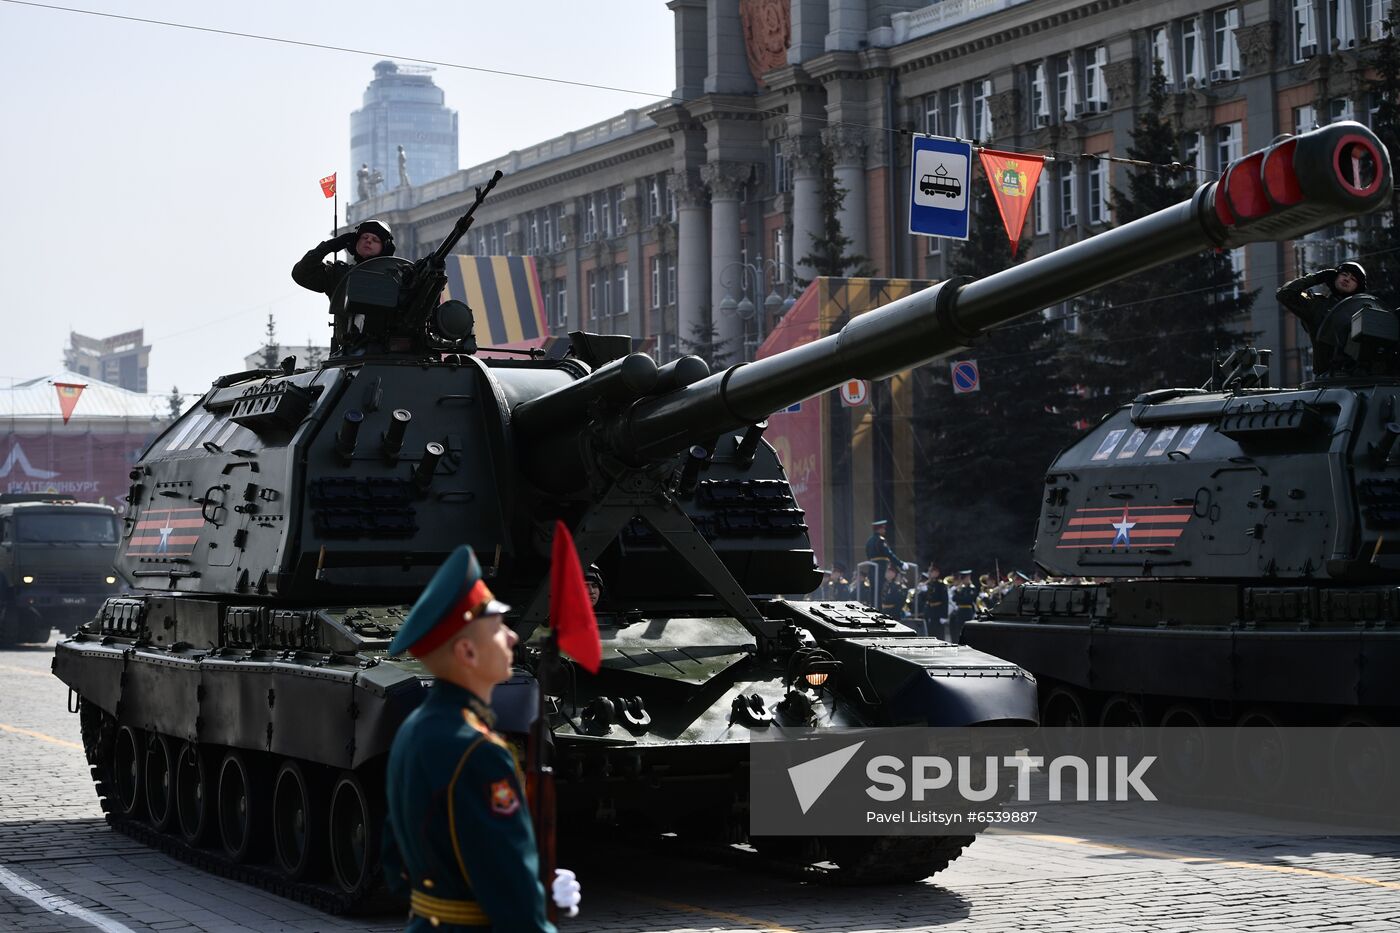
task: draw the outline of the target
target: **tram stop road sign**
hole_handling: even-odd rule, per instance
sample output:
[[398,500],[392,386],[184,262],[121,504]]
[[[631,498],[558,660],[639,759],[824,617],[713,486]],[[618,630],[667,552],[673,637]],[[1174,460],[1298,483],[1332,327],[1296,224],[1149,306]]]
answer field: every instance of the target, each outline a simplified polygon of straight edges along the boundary
[[913,142],[909,229],[911,233],[966,240],[969,236],[970,177],[972,149],[970,143],[939,137],[914,137]]

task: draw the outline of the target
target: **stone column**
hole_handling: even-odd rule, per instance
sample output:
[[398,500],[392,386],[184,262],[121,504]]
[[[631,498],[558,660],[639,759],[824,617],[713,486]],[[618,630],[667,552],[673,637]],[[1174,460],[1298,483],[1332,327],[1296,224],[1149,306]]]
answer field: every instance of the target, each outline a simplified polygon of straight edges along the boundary
[[797,136],[784,139],[782,148],[792,173],[792,238],[790,246],[791,261],[797,277],[808,280],[814,276],[814,269],[801,261],[813,251],[813,237],[820,233],[822,226],[821,165],[822,149],[817,137]]
[[703,185],[689,172],[672,172],[668,178],[668,187],[674,192],[677,202],[678,243],[677,250],[677,337],[682,351],[686,341],[695,340],[697,328],[707,324],[707,310],[710,304],[709,213]]
[[706,94],[752,94],[758,89],[749,69],[740,9],[740,0],[711,0],[707,5],[708,17],[707,43],[708,49],[708,72],[703,85]]
[[854,127],[838,125],[824,130],[822,134],[824,143],[833,156],[836,187],[846,190],[846,194],[838,217],[843,234],[852,240],[847,250],[848,255],[869,257],[867,229],[867,199],[865,166],[866,140],[864,131]]
[[[723,342],[723,353],[730,364],[741,361],[743,354],[743,322],[736,314],[719,311],[720,302],[730,293],[737,302],[741,297],[743,269],[730,268],[741,260],[740,213],[740,200],[743,187],[752,176],[752,165],[747,162],[709,162],[701,167],[701,178],[709,188],[711,200],[711,320],[717,342]],[[752,300],[761,301],[761,296]]]

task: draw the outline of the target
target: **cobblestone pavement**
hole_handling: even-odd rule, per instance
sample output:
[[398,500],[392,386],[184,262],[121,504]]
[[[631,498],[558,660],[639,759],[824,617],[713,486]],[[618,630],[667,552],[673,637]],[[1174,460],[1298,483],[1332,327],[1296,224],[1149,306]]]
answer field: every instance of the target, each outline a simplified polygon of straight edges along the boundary
[[[565,926],[567,931],[943,931],[1351,931],[1400,929],[1400,840],[1379,837],[1115,840],[994,834],[982,837],[949,869],[923,884],[878,888],[847,888],[747,871],[741,864],[690,858],[673,852],[615,847],[574,857],[585,889],[584,917]],[[0,651],[0,931],[105,930],[297,931],[402,929],[401,918],[339,919],[187,866],[109,830],[102,820],[81,751],[77,717],[66,712],[67,688],[48,673],[52,648]]]

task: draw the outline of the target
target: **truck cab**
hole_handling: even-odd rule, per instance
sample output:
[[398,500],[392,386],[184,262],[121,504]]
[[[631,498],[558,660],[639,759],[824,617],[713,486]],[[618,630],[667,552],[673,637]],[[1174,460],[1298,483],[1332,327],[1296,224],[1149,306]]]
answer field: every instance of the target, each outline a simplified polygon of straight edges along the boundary
[[116,511],[107,505],[80,502],[58,495],[6,495],[0,495],[0,645],[47,641],[53,628],[70,633],[93,615],[107,597],[119,592],[123,584],[114,567],[120,528]]

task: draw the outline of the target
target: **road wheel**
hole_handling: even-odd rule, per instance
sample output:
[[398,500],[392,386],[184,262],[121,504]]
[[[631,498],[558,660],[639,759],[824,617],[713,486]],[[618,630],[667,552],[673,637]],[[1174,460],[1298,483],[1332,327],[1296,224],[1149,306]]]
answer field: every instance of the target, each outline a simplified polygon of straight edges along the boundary
[[1234,768],[1243,788],[1247,788],[1251,797],[1268,800],[1280,799],[1294,776],[1296,765],[1287,737],[1279,721],[1271,712],[1264,710],[1250,710],[1241,715],[1237,721],[1233,746]]
[[326,837],[324,796],[313,791],[304,767],[296,761],[289,759],[282,762],[274,782],[272,809],[272,834],[278,865],[285,876],[297,882],[318,875],[322,861],[321,854]]
[[175,808],[180,831],[185,840],[192,845],[202,845],[208,837],[212,821],[209,815],[213,805],[213,790],[209,767],[196,745],[188,742],[181,746],[176,762],[174,774]]
[[150,823],[158,830],[163,832],[171,828],[177,817],[173,788],[174,768],[174,754],[171,740],[158,733],[152,733],[148,736],[145,748],[144,775],[146,805]]
[[1158,753],[1164,776],[1170,787],[1179,793],[1189,793],[1200,788],[1211,765],[1206,724],[1202,716],[1192,705],[1180,704],[1171,707],[1162,716],[1158,742]]
[[1344,719],[1333,731],[1330,759],[1332,799],[1347,810],[1360,813],[1374,809],[1381,799],[1394,793],[1390,781],[1396,761],[1393,743],[1385,738],[1389,730],[1383,729],[1378,722],[1368,717],[1351,716]]
[[1055,731],[1045,734],[1048,750],[1055,755],[1076,755],[1083,749],[1086,736],[1083,731],[1090,721],[1085,702],[1078,691],[1069,686],[1057,685],[1046,694],[1041,705],[1041,726]]
[[219,772],[217,813],[221,840],[225,853],[237,863],[252,861],[257,854],[262,838],[260,828],[265,822],[263,815],[264,804],[260,785],[249,753],[233,749],[225,755]]
[[344,772],[337,781],[331,795],[328,838],[334,881],[344,893],[358,895],[368,890],[376,880],[375,867],[378,855],[378,828],[381,822],[376,819],[369,795],[360,776],[353,772]]
[[113,750],[112,769],[112,780],[117,810],[123,815],[140,819],[143,805],[142,782],[144,760],[144,744],[141,734],[130,726],[121,726],[118,730]]

